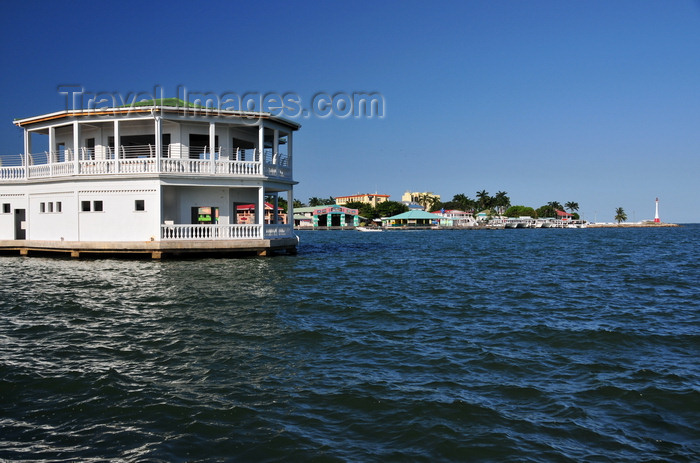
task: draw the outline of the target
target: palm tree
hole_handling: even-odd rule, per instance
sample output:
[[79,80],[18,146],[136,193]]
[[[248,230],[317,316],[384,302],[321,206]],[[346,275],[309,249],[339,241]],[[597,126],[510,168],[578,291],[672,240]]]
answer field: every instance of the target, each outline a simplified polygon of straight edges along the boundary
[[486,190],[480,190],[482,191],[477,191],[476,196],[478,199],[478,204],[480,209],[483,210],[490,208],[492,200],[492,198],[491,198]]
[[423,193],[416,196],[416,202],[423,207],[426,211],[430,211],[430,209],[434,207],[438,202],[439,204],[439,199],[435,195],[428,193]]
[[427,211],[430,203],[430,199],[431,197],[430,195],[426,193],[421,193],[423,194],[418,194],[416,197],[416,202],[420,205]]
[[627,216],[623,208],[619,206],[616,210],[615,220],[620,224],[622,222],[627,220]]
[[457,204],[459,209],[466,212],[472,211],[476,206],[476,202],[464,194],[457,194],[453,196],[452,202]]
[[551,201],[546,204],[551,207],[555,210],[559,210],[560,211],[564,209],[564,207],[557,201]]
[[507,195],[508,192],[500,191],[496,193],[493,199],[493,203],[498,210],[499,215],[503,215],[505,211],[510,205],[510,199]]
[[579,206],[577,202],[570,201],[566,203],[565,202],[565,207],[570,211],[568,212],[572,213],[579,210]]
[[426,211],[430,212],[436,209],[436,206],[440,203],[439,199],[435,196],[431,195],[429,195],[425,202],[426,202]]
[[467,202],[468,198],[465,194],[461,193],[459,194],[455,194],[453,197],[452,202],[458,204],[460,209],[465,210],[463,206]]

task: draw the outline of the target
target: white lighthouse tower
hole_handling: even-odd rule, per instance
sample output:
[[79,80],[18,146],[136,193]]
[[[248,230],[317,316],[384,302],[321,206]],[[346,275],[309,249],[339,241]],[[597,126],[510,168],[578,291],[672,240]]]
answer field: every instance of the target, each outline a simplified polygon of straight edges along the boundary
[[656,223],[660,223],[659,214],[659,200],[657,196],[655,204],[655,215],[654,222]]

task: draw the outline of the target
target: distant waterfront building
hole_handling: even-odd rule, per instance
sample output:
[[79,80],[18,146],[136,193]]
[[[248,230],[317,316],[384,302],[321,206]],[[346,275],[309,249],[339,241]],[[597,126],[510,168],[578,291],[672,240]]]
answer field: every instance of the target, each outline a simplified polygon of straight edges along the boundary
[[327,205],[304,207],[295,209],[294,223],[297,228],[339,227],[344,228],[356,227],[359,226],[360,218],[358,210],[344,207],[337,205]]
[[422,197],[429,197],[434,198],[438,201],[441,201],[441,196],[432,192],[412,192],[407,190],[402,196],[401,202],[412,202],[419,203]]
[[[293,215],[292,137],[301,125],[266,113],[231,111],[211,112],[189,106],[180,100],[168,99],[144,102],[144,106],[68,110],[15,120],[15,125],[24,130],[24,151],[22,155],[0,157],[0,249],[13,250],[26,254],[35,251],[64,251],[76,257],[85,252],[116,253],[149,253],[156,259],[164,253],[207,252],[253,252],[262,255],[275,250],[294,252],[297,243],[292,224],[285,224],[276,204],[280,194],[284,196]],[[32,141],[43,135],[49,150],[42,152],[33,151]],[[265,198],[271,198],[269,214],[265,214]]]
[[493,211],[489,209],[487,209],[477,213],[475,218],[477,222],[481,222],[489,220],[489,218],[494,217],[495,215]]
[[434,211],[433,214],[439,217],[439,224],[445,226],[455,226],[468,227],[478,225],[472,213],[458,210],[444,210],[442,211]]
[[557,210],[556,211],[556,218],[564,221],[571,220],[573,216],[572,214],[565,211]]
[[387,228],[398,227],[429,227],[438,225],[440,221],[440,217],[428,212],[419,210],[413,210],[389,217],[381,218],[383,227]]
[[341,196],[335,197],[336,205],[342,205],[354,202],[359,202],[372,205],[374,207],[381,203],[389,200],[390,195],[376,194],[367,193],[365,194],[360,194],[345,196]]

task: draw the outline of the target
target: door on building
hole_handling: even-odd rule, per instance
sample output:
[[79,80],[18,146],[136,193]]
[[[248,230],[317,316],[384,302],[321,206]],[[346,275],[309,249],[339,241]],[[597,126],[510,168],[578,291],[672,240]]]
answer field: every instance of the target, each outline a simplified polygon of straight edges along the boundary
[[88,138],[85,142],[85,153],[83,159],[84,160],[94,160],[95,158],[95,138]]
[[219,207],[191,207],[191,216],[192,224],[218,224],[219,218]]
[[15,240],[26,240],[26,209],[15,209]]

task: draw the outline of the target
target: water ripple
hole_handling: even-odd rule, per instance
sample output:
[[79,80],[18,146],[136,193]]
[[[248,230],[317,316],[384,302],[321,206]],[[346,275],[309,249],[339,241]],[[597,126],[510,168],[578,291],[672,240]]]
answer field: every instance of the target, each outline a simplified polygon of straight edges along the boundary
[[385,233],[303,232],[299,255],[264,259],[214,259],[161,262],[0,257],[3,291],[0,300],[0,458],[15,461],[303,461],[697,461],[700,457],[699,321],[700,267],[694,254],[700,242],[700,226],[661,230],[527,230]]

